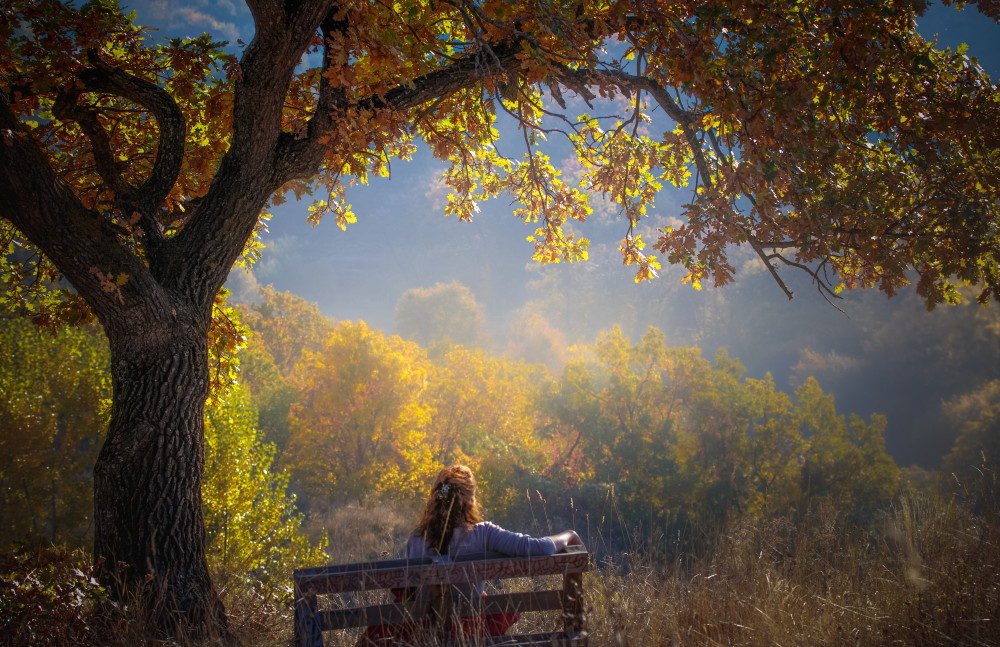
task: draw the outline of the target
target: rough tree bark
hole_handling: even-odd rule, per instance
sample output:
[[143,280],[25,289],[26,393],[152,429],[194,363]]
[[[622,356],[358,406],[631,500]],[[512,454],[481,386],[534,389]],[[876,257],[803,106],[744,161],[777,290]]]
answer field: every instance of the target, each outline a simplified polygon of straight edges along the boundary
[[205,534],[202,514],[201,485],[204,462],[203,440],[203,407],[208,391],[206,320],[198,324],[154,322],[128,336],[115,335],[110,339],[114,398],[107,438],[95,467],[95,554],[104,560],[104,578],[118,588],[115,597],[127,599],[138,594],[143,605],[167,633],[175,634],[192,628],[198,633],[226,633],[225,612],[210,581],[205,552]]

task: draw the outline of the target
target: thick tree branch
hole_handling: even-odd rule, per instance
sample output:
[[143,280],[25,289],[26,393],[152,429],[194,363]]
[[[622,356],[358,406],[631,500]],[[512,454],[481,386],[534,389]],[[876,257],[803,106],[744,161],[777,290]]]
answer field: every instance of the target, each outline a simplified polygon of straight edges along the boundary
[[240,63],[241,75],[237,82],[234,102],[232,146],[228,157],[275,146],[281,132],[281,121],[285,97],[297,66],[310,41],[323,22],[338,10],[331,0],[303,3],[302,8],[290,16],[284,14],[283,3],[258,1],[249,3],[255,17],[256,35],[247,47]]
[[246,4],[250,11],[253,18],[257,35],[265,35],[283,26],[284,18],[285,14],[284,3],[278,0],[246,0]]
[[[317,152],[322,155],[320,140],[332,127],[335,113],[344,109],[347,104],[345,88],[334,87],[325,74],[331,67],[331,47],[336,39],[347,38],[349,23],[345,20],[336,18],[340,8],[335,6],[324,18],[320,26],[324,44],[317,103],[313,116],[309,119],[306,131],[307,148],[319,147],[318,151],[312,151],[313,157]],[[276,155],[275,172],[277,178],[276,182],[279,186],[285,182],[282,178],[290,178],[295,174],[285,167],[303,153],[295,149],[294,143],[297,139],[283,132]]]
[[[141,301],[131,295],[142,293],[147,309],[154,303],[163,304],[141,261],[124,248],[107,218],[97,212],[86,209],[71,189],[62,182],[51,167],[44,152],[10,108],[6,94],[0,92],[0,216],[11,223],[52,261],[91,307],[107,330],[115,330],[127,322],[127,309]],[[169,306],[160,309],[169,313]]]
[[[404,110],[416,107],[433,100],[476,85],[480,81],[482,70],[479,54],[471,54],[458,59],[444,67],[415,78],[411,82],[398,85],[381,96],[370,96],[348,106],[338,103],[338,109],[352,108],[359,111]],[[283,138],[276,168],[278,185],[294,179],[313,176],[318,172],[325,150],[322,137],[327,131],[311,128],[307,138],[296,140],[290,136]],[[520,64],[515,54],[520,50],[513,44],[493,45],[492,52],[497,65],[510,70]]]
[[95,67],[82,71],[79,77],[88,91],[105,92],[125,98],[146,108],[155,116],[159,130],[157,152],[152,171],[144,183],[135,190],[136,208],[143,217],[148,219],[147,228],[150,234],[158,234],[159,228],[152,225],[152,217],[176,182],[182,165],[186,132],[186,123],[183,114],[169,93],[153,83],[130,74],[103,61],[95,50],[88,50],[88,60]]
[[150,266],[158,279],[193,296],[195,304],[207,308],[224,282],[232,265],[242,252],[267,201],[282,182],[275,181],[274,165],[281,133],[284,102],[296,69],[311,40],[323,21],[335,8],[330,0],[303,2],[296,7],[286,3],[257,0],[248,3],[256,21],[256,33],[241,59],[239,76],[235,85],[232,135],[229,149],[221,161],[211,187],[184,228],[166,244],[170,248]]

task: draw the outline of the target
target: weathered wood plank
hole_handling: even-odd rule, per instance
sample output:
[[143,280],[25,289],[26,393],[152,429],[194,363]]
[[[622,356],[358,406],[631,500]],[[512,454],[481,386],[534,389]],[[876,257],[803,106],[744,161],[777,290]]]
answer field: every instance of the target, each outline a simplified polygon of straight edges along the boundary
[[378,561],[352,565],[348,568],[333,566],[296,570],[294,576],[295,582],[302,594],[326,594],[351,591],[389,589],[442,584],[476,583],[487,580],[550,574],[581,573],[589,568],[589,555],[585,552],[573,551],[550,556],[534,557],[508,557],[488,559],[481,561],[461,561],[433,564],[415,564],[413,560],[391,560],[405,563],[388,567]]
[[565,632],[575,634],[585,630],[584,621],[584,612],[582,596],[583,585],[582,578],[582,573],[571,573],[567,572],[564,576],[562,596],[564,625]]
[[547,591],[519,592],[491,595],[472,601],[465,600],[456,608],[460,616],[467,616],[481,614],[486,615],[516,613],[522,613],[560,609],[563,605],[563,595],[561,591],[555,590],[545,590]]
[[296,591],[295,600],[295,614],[294,637],[295,647],[323,647],[323,641],[321,624],[317,616],[317,604],[315,595],[301,596]]
[[317,615],[322,632],[323,631],[388,624],[398,624],[424,617],[426,613],[426,604],[420,605],[389,604],[385,604],[347,609],[320,611]]

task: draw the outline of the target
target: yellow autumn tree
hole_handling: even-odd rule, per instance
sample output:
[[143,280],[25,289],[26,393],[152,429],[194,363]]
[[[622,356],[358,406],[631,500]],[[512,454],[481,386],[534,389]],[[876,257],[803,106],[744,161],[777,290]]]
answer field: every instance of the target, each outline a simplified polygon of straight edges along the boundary
[[772,376],[768,373],[764,379],[745,379],[745,388],[750,397],[754,423],[749,436],[749,445],[745,451],[743,468],[750,485],[749,496],[745,503],[747,513],[756,516],[781,514],[788,511],[800,498],[800,460],[805,447],[789,395],[776,390]]
[[108,356],[107,344],[99,330],[92,326],[46,332],[25,319],[2,317],[0,323],[0,429],[0,542],[19,541],[31,535],[44,537],[53,542],[83,543],[93,528],[91,475],[110,410],[111,384],[107,370]]
[[446,284],[439,283],[429,288],[410,288],[402,294],[395,308],[395,330],[402,338],[413,340],[428,350],[435,358],[457,345],[469,347],[484,346],[489,342],[483,309],[469,288],[457,281]]
[[301,387],[301,398],[292,405],[290,415],[290,439],[284,460],[291,470],[297,487],[311,500],[354,499],[360,501],[371,495],[407,496],[420,491],[437,466],[425,441],[430,410],[422,396],[426,387],[429,365],[424,353],[416,344],[372,330],[363,322],[342,322],[329,334],[319,352],[306,352],[296,371]]
[[279,292],[269,285],[259,289],[259,302],[241,307],[241,316],[246,325],[254,332],[254,339],[269,356],[282,375],[288,375],[306,350],[317,351],[321,348],[324,340],[334,327],[334,322],[322,314],[316,304],[310,304],[304,299],[289,292]]
[[259,289],[259,302],[240,307],[240,317],[252,333],[240,353],[240,380],[247,390],[258,413],[258,428],[265,433],[266,440],[275,444],[280,458],[289,442],[289,413],[291,404],[298,399],[298,386],[292,374],[304,351],[319,351],[325,338],[334,328],[333,320],[324,316],[317,306],[289,292],[279,292],[269,285]]
[[886,452],[883,434],[887,421],[884,416],[873,414],[868,424],[854,413],[845,421],[844,415],[835,412],[833,395],[823,393],[817,381],[810,377],[796,391],[795,411],[808,444],[803,458],[802,487],[806,495],[813,498],[825,497],[831,501],[837,510],[859,521],[866,521],[882,503],[887,502],[897,487],[900,477],[898,468]]
[[720,349],[713,363],[702,357],[699,348],[668,348],[664,333],[651,326],[637,344],[630,341],[617,327],[600,335],[590,360],[583,356],[567,365],[560,382],[546,393],[540,411],[544,417],[541,430],[550,444],[554,458],[547,474],[584,492],[587,485],[603,483],[609,491],[612,487],[626,516],[716,530],[738,515],[783,511],[799,500],[799,455],[805,449],[789,396],[776,391],[770,376],[762,380],[744,379],[742,365]]
[[202,493],[206,530],[206,550],[209,558],[230,583],[246,584],[261,581],[273,585],[287,582],[296,566],[325,562],[326,537],[313,545],[302,529],[302,516],[295,507],[295,497],[287,492],[289,474],[275,467],[275,446],[265,441],[257,426],[257,411],[251,406],[244,388],[236,385],[227,393],[213,399],[206,411],[205,478]]
[[523,360],[530,363],[543,363],[552,375],[556,376],[560,375],[570,358],[570,352],[564,332],[558,328],[542,313],[530,308],[525,308],[517,313],[512,322],[508,325],[504,353],[507,357]]
[[691,456],[699,454],[698,439],[684,424],[696,395],[710,388],[711,365],[695,347],[668,347],[663,332],[651,325],[638,343],[632,344],[617,327],[603,334],[594,348],[602,368],[604,387],[600,394],[602,415],[607,422],[599,437],[600,459],[598,470],[611,483],[622,483],[617,490],[623,502],[640,510],[651,505],[654,509],[675,511],[679,508],[690,509],[690,493],[696,478],[691,469]]
[[428,401],[433,404],[433,414],[429,439],[436,460],[443,464],[462,462],[470,464],[477,472],[481,486],[481,497],[489,506],[497,508],[505,506],[515,490],[524,491],[516,482],[518,473],[541,471],[547,463],[541,443],[534,430],[536,397],[544,383],[550,379],[544,367],[492,356],[482,350],[457,347],[446,354],[436,372],[427,394]]
[[691,519],[708,532],[721,531],[734,520],[746,515],[760,516],[765,512],[786,512],[789,505],[797,501],[799,476],[798,456],[804,447],[789,396],[775,391],[771,376],[758,380],[744,378],[744,365],[719,348],[706,383],[692,394],[679,423],[689,451],[682,464],[688,488],[686,505]]
[[951,480],[957,480],[961,487],[970,488],[975,481],[990,480],[990,470],[995,474],[1000,468],[1000,378],[986,382],[969,392],[960,394],[943,403],[942,407],[948,423],[957,434],[952,448],[942,461],[942,467]]

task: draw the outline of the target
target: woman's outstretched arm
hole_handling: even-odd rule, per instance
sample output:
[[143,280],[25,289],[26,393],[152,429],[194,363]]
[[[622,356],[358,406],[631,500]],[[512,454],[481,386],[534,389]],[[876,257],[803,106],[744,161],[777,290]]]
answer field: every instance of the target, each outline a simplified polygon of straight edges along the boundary
[[568,545],[582,545],[582,542],[578,534],[573,530],[568,530],[558,534],[549,536],[555,546],[557,553],[562,552]]

